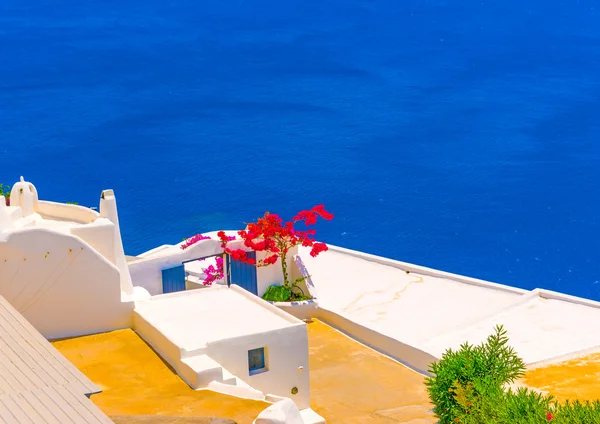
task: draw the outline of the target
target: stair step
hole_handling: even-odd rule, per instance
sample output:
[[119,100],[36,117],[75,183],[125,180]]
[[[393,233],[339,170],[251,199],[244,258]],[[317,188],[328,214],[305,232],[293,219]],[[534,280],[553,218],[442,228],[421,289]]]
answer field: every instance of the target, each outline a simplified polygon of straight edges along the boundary
[[221,381],[224,384],[237,385],[238,380],[237,377],[236,377],[229,372],[227,370],[223,369],[223,377]]
[[190,271],[186,270],[187,274],[188,274],[188,278],[193,277],[194,277],[199,280],[203,281],[206,277],[206,275],[204,272]]
[[194,275],[188,274],[187,278],[186,278],[188,282],[196,283],[197,284],[201,284],[201,282],[200,278]]
[[204,272],[204,268],[208,265],[206,265],[201,261],[194,261],[185,264],[185,271],[188,275],[197,277],[203,280],[207,277],[206,276]]
[[305,424],[325,424],[326,420],[310,408],[300,410],[300,414],[304,423]]
[[236,376],[235,376],[225,369],[223,369],[223,377],[221,382],[224,384],[237,385],[238,385],[238,380]]
[[221,381],[223,378],[223,369],[221,365],[206,355],[199,355],[183,358],[182,362],[191,368],[191,369],[196,375],[196,380],[194,383],[195,387],[200,388],[208,386],[209,383],[213,381]]

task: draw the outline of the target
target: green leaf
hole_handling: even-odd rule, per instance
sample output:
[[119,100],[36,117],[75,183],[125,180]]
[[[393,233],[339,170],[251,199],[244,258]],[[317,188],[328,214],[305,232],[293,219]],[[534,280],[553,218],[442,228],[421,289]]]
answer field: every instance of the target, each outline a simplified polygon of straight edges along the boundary
[[264,295],[263,294],[263,299],[269,301],[284,302],[290,299],[292,293],[290,289],[284,286],[278,285],[273,285],[268,287]]

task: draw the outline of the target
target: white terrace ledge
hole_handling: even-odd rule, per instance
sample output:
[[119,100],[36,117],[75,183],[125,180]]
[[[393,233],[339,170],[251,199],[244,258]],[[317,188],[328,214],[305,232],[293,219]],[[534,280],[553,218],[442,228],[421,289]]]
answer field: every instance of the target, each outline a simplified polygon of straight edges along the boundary
[[315,258],[310,257],[307,249],[301,248],[299,254],[319,295],[318,317],[360,341],[424,373],[430,361],[440,357],[447,348],[458,348],[465,340],[476,345],[492,333],[495,325],[502,324],[508,330],[511,343],[528,365],[546,361],[600,345],[600,303],[544,290],[524,290],[380,257],[330,245],[330,250]]

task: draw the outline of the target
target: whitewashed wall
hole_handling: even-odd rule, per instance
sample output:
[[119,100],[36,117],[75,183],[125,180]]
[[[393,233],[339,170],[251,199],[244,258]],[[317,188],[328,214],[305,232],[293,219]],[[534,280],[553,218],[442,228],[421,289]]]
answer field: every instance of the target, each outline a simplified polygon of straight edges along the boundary
[[117,268],[81,239],[72,235],[34,227],[15,231],[7,231],[0,235],[0,293],[47,338],[55,338],[87,334],[127,327],[131,326],[133,302],[121,302],[120,274]]
[[[253,302],[260,302],[262,307],[266,308],[277,314],[285,316],[288,320],[297,322],[295,325],[267,332],[250,334],[244,336],[209,342],[207,346],[207,354],[230,372],[254,388],[264,393],[290,397],[300,409],[310,408],[310,389],[308,343],[308,334],[306,324],[294,318],[270,304],[247,293],[242,288],[237,291]],[[248,367],[248,351],[257,348],[265,347],[266,372],[250,375]],[[295,386],[298,390],[297,394],[290,393]]]
[[154,256],[144,257],[128,264],[133,286],[143,287],[152,295],[162,294],[162,270],[171,267],[180,265],[186,261],[217,254],[223,252],[220,241],[215,240],[203,240],[184,250],[177,245],[161,250]]
[[[281,268],[281,262],[279,259],[275,264],[264,267],[258,267],[257,272],[257,278],[258,296],[262,297],[269,286],[274,285],[283,285],[283,274]],[[286,260],[289,278],[292,282],[298,275],[295,269],[295,264],[293,258],[298,252],[297,246],[288,252]],[[262,259],[270,255],[263,252],[257,252],[257,260]]]
[[79,225],[72,226],[70,229],[70,233],[81,238],[113,264],[116,265],[115,244],[115,233],[114,224],[106,218],[99,218],[91,224]]
[[51,201],[43,201],[41,200],[37,202],[36,212],[46,219],[55,219],[71,221],[78,223],[89,223],[93,222],[100,217],[99,213],[89,208],[77,205],[53,202]]
[[[178,245],[164,245],[144,253],[136,260],[128,264],[133,286],[143,287],[152,295],[162,294],[162,270],[167,268],[176,266],[186,261],[218,254],[223,252],[215,232],[205,234],[209,236],[213,236],[214,240],[203,240],[184,250]],[[274,284],[283,284],[283,276],[280,261],[272,265],[257,268],[257,287],[258,295],[262,296],[268,287]],[[296,247],[288,253],[287,259],[290,278],[296,278],[298,274],[294,269],[296,266],[292,257],[298,252]],[[239,248],[247,250],[239,240],[228,243],[228,247],[235,250]],[[257,252],[257,261],[267,256],[264,252]],[[228,231],[228,234],[233,235],[235,231]]]

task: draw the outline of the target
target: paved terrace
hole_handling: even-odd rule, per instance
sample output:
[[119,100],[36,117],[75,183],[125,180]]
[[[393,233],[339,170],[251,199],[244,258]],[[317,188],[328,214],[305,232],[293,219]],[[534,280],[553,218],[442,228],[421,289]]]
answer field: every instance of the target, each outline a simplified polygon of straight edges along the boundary
[[571,401],[578,400],[583,401],[588,400],[592,401],[600,398],[600,386],[598,383],[600,379],[600,351],[584,353],[575,357],[551,364],[538,366],[528,371],[518,384],[532,388],[547,394],[551,394],[560,401],[571,400]]
[[456,348],[465,341],[475,344],[482,342],[492,333],[495,325],[502,324],[508,331],[511,343],[527,364],[534,364],[600,345],[600,303],[542,290],[532,292],[421,267],[332,246],[328,251],[316,258],[311,258],[306,248],[300,248],[299,255],[314,286],[320,309],[319,316],[329,323],[379,350],[424,372],[429,362],[440,357],[447,348]]
[[[250,423],[268,404],[263,402],[241,399],[209,391],[193,391],[133,330],[119,330],[111,332],[57,341],[52,344],[83,373],[102,387],[102,393],[92,396],[91,400],[106,414],[119,417],[118,422],[123,424],[138,423],[134,416],[143,415],[186,416],[202,416],[230,418],[240,423]],[[131,421],[126,421],[124,416],[131,416]]]
[[[89,377],[102,386],[103,393],[91,396],[91,400],[120,424],[130,424],[147,422],[138,415],[159,415],[165,418],[164,423],[185,422],[182,417],[206,416],[231,418],[241,424],[249,424],[268,405],[262,402],[240,399],[205,390],[194,391],[173,372],[133,330],[121,330],[107,333],[53,342],[55,347]],[[331,424],[393,424],[398,423],[425,424],[435,422],[430,412],[430,407],[421,375],[358,343],[319,321],[308,324],[310,356],[311,390],[311,406]]]

